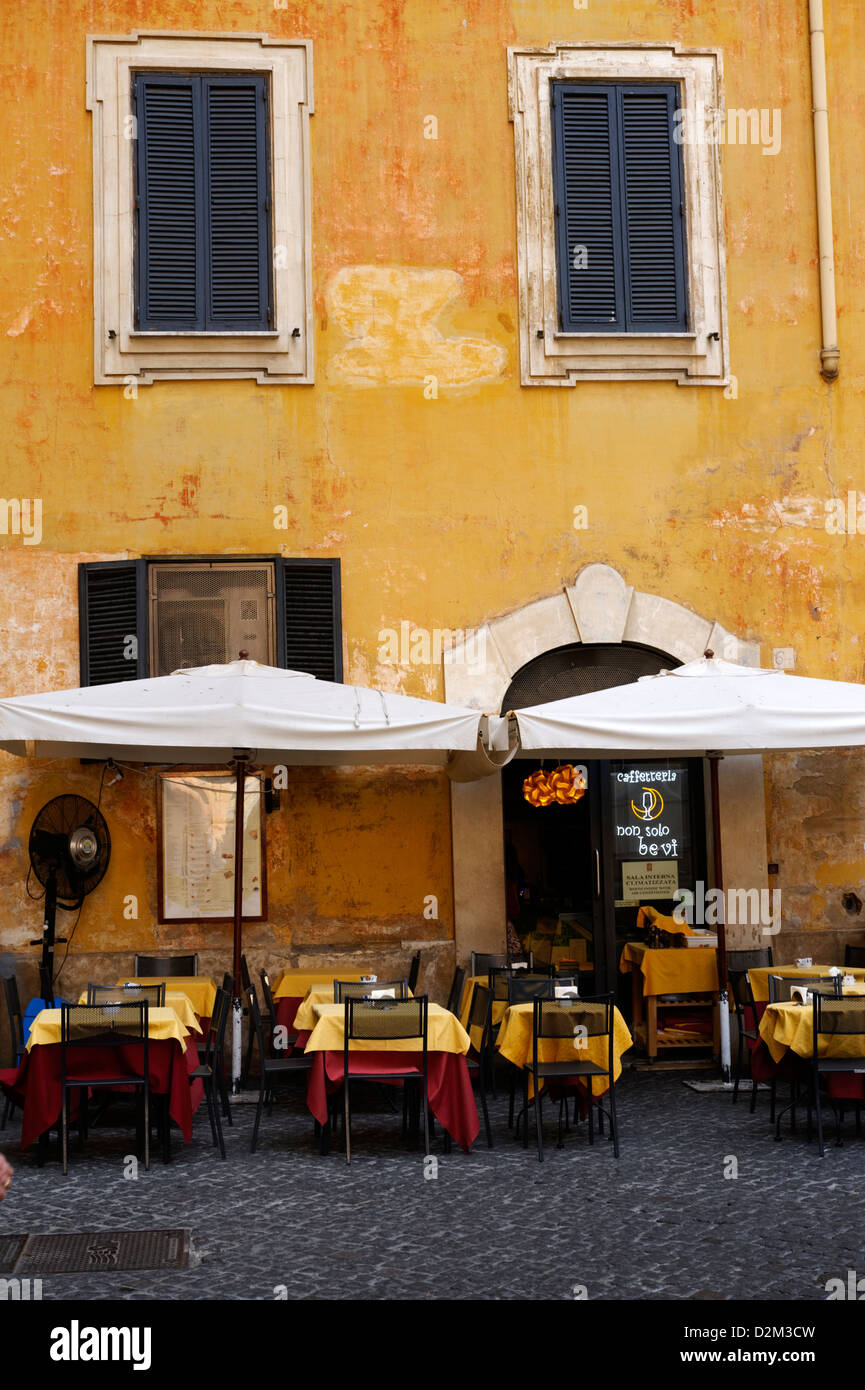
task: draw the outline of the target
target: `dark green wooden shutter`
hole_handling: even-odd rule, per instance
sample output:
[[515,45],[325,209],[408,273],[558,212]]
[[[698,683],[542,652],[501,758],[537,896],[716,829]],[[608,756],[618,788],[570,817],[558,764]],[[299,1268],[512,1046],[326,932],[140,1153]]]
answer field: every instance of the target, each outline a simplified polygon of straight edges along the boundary
[[203,326],[204,302],[200,245],[203,232],[201,214],[201,174],[198,148],[197,87],[195,78],[173,75],[155,76],[138,74],[135,83],[135,106],[137,122],[136,258],[137,302],[137,325],[142,330],[192,331]]
[[128,561],[85,563],[79,564],[79,600],[80,678],[82,687],[141,678],[148,674],[147,611],[145,561]]
[[277,588],[278,664],[284,668],[308,672],[321,679],[341,682],[343,673],[342,654],[341,598],[340,563],[338,559],[282,559],[277,562]]
[[203,78],[206,125],[205,193],[206,197],[207,315],[208,325],[263,330],[268,327],[269,247],[268,229],[269,213],[266,144],[266,85],[264,77],[229,78],[220,76]]
[[626,264],[628,327],[630,331],[683,331],[687,328],[685,295],[683,198],[680,175],[680,151],[673,139],[676,87],[635,86],[620,89],[621,157]]
[[263,75],[137,74],[134,91],[137,125],[136,192],[136,323],[142,331],[265,331],[270,325],[270,213],[266,107],[267,81]]
[[555,91],[556,208],[561,318],[565,331],[607,331],[624,328],[624,293],[621,238],[620,194],[615,137],[617,114],[614,89],[603,86],[576,87],[557,85]]
[[554,175],[560,326],[565,332],[674,332],[687,330],[687,310],[681,154],[673,138],[677,93],[676,84],[645,84],[555,83],[553,87]]

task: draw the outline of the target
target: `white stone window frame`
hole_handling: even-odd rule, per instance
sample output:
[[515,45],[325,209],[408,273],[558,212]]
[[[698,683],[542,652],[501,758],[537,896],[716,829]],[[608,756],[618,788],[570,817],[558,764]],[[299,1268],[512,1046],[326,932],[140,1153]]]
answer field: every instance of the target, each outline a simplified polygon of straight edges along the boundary
[[[313,110],[312,41],[271,39],[267,35],[159,32],[87,37],[86,105],[93,117],[94,239],[94,380],[96,385],[150,384],[159,380],[251,378],[262,384],[313,383],[313,339],[311,185],[309,117]],[[253,332],[140,332],[134,325],[134,155],[132,89],[134,72],[209,71],[265,74],[269,79],[273,329]]]
[[690,49],[678,45],[634,44],[556,43],[544,48],[508,48],[509,111],[515,138],[521,376],[522,385],[575,385],[578,381],[673,380],[682,385],[728,386],[730,380],[723,209],[719,150],[716,143],[686,140],[682,145],[686,215],[686,258],[688,282],[689,330],[681,334],[580,334],[561,332],[559,325],[550,83],[561,81],[674,82],[681,87],[685,132],[698,130],[697,111],[707,119],[723,108],[722,54],[716,49]]

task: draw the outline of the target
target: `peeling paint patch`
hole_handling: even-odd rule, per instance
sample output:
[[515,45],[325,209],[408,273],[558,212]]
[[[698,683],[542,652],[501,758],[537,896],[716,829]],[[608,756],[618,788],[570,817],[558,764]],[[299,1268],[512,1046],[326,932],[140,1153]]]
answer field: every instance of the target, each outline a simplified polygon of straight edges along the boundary
[[491,341],[472,337],[444,337],[435,320],[462,294],[463,277],[451,270],[408,267],[353,266],[338,271],[328,287],[328,310],[352,341],[331,360],[330,373],[334,379],[353,386],[424,386],[432,376],[438,389],[453,389],[499,378],[507,360],[507,351]]

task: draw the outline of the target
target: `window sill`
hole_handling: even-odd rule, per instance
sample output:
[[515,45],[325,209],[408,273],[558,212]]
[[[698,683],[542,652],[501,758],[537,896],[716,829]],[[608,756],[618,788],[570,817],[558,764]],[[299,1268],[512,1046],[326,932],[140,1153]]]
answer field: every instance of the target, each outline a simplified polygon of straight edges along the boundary
[[162,338],[180,339],[197,341],[201,340],[224,339],[235,341],[239,339],[252,339],[256,340],[279,339],[280,333],[276,330],[201,330],[184,331],[170,330],[136,330],[130,330],[129,339],[150,342]]

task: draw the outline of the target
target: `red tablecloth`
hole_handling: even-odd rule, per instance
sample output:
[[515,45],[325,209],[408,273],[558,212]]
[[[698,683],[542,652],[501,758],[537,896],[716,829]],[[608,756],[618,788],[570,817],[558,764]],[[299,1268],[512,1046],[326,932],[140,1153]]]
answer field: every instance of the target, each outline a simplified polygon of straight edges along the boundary
[[[480,1128],[476,1105],[465,1056],[456,1053],[432,1052],[428,1054],[428,1086],[430,1111],[458,1145],[468,1153]],[[308,1077],[307,1106],[317,1121],[324,1126],[328,1121],[327,1097],[342,1085],[344,1074],[344,1053],[332,1051],[313,1052],[313,1065]],[[391,1071],[398,1067],[422,1067],[422,1053],[364,1051],[350,1056],[350,1072],[356,1062],[359,1071]]]
[[[7,1081],[0,1082],[3,1089],[23,1111],[21,1146],[27,1147],[58,1122],[62,1106],[61,1044],[46,1044],[33,1047],[25,1056],[11,1084]],[[196,1049],[190,1044],[184,1052],[175,1038],[149,1041],[150,1088],[154,1094],[169,1095],[169,1115],[180,1129],[187,1143],[192,1139],[192,1115],[203,1098],[203,1085],[200,1080],[190,1083],[189,1074],[198,1064]],[[143,1044],[128,1044],[124,1046],[91,1048],[74,1046],[69,1049],[69,1073],[95,1077],[140,1073],[143,1066]]]

